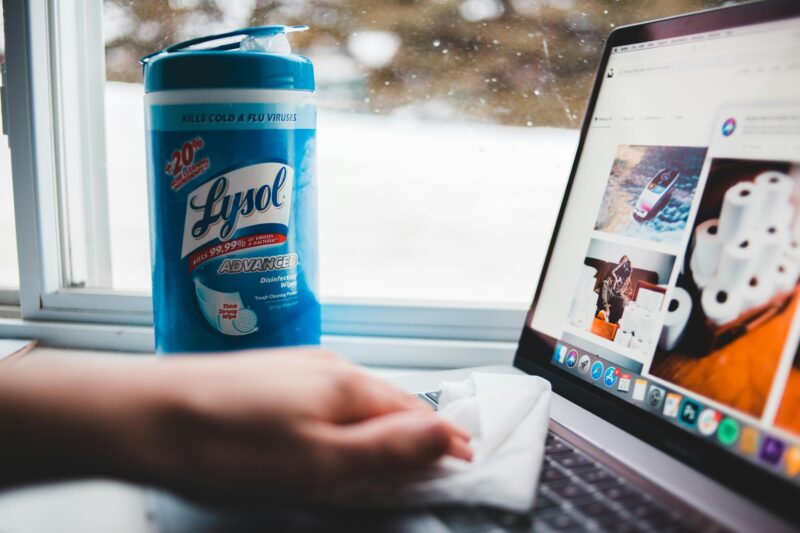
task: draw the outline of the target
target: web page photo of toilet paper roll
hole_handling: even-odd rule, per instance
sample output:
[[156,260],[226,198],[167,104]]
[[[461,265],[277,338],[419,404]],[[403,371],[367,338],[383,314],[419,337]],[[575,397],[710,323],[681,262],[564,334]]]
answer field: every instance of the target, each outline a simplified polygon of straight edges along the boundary
[[624,330],[620,327],[615,334],[614,342],[623,346],[629,347],[631,341],[632,335],[629,331]]
[[641,314],[641,310],[636,304],[628,304],[625,308],[618,324],[624,329],[631,332],[635,331],[638,327]]
[[787,222],[786,218],[786,210],[794,185],[793,180],[787,175],[781,172],[773,171],[768,171],[760,174],[755,178],[754,182],[758,188],[762,199],[761,204],[761,211],[758,218],[761,225],[766,226],[773,224],[783,224]]
[[631,341],[630,348],[643,355],[648,355],[652,348],[652,344],[649,340],[641,338],[634,336]]
[[754,273],[760,273],[763,275],[770,269],[781,256],[784,250],[788,245],[790,241],[790,235],[787,226],[771,225],[762,228],[757,231],[753,238],[758,239],[761,244]]
[[757,241],[753,238],[745,238],[740,242],[734,245],[728,244],[723,246],[715,279],[709,286],[716,285],[730,292],[735,292],[741,289],[749,280],[757,265],[760,248]]
[[800,267],[797,263],[786,258],[781,258],[776,263],[772,271],[774,286],[776,293],[784,293],[792,291],[796,288]]
[[765,304],[772,299],[775,293],[775,287],[774,278],[768,275],[766,270],[761,273],[755,273],[745,285],[742,290],[743,311],[747,311],[756,308]]
[[772,225],[791,227],[792,223],[794,219],[796,210],[794,206],[787,200],[783,206],[777,207],[774,216],[772,216],[768,222],[763,225],[767,226]]
[[730,322],[734,320],[740,315],[742,308],[741,292],[732,292],[724,288],[715,282],[702,291],[701,300],[701,306],[706,317],[711,321],[717,325],[722,325]]
[[718,232],[719,238],[726,244],[735,244],[741,242],[754,228],[759,226],[759,219],[762,209],[762,197],[761,192],[754,182],[744,181],[729,188],[725,193],[719,219]]
[[655,312],[659,311],[663,302],[663,293],[645,288],[640,288],[637,293],[636,301],[636,305],[646,311]]
[[719,219],[709,219],[698,225],[695,229],[695,235],[694,244],[690,261],[690,267],[696,283],[700,286],[699,280],[710,280],[716,273],[720,254],[722,246],[722,242],[719,236]]
[[791,239],[785,247],[784,246],[783,254],[786,258],[795,263],[800,265],[800,239]]
[[668,351],[673,351],[682,338],[688,324],[692,309],[692,299],[689,293],[681,287],[676,287],[673,291],[668,305],[663,327],[660,334],[659,345],[661,349]]
[[646,311],[641,316],[638,325],[638,327],[634,332],[635,337],[646,342],[651,342],[657,339],[660,331],[660,326],[657,313]]

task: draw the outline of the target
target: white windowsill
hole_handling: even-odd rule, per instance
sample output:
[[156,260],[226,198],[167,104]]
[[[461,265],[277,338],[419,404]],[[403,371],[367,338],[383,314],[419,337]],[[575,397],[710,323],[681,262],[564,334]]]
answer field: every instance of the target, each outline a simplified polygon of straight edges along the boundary
[[[511,364],[516,346],[514,342],[496,342],[387,337],[323,335],[322,344],[344,358],[363,365],[409,369],[440,369],[499,364]],[[76,352],[89,350],[98,353],[114,353],[106,348],[112,345],[121,352],[131,352],[143,355],[153,355],[153,331],[151,327],[141,326],[113,325],[49,321],[35,321],[16,318],[0,318],[0,338],[23,338],[36,339],[42,347],[36,349],[37,352],[59,348],[72,348]]]

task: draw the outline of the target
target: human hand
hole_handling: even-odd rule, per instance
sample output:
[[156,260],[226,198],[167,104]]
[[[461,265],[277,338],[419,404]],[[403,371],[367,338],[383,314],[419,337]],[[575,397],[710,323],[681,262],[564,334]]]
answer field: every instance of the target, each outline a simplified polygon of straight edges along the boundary
[[171,391],[163,405],[171,406],[150,433],[155,440],[140,442],[138,449],[132,451],[151,481],[192,496],[220,500],[269,497],[314,498],[347,482],[357,482],[400,473],[432,463],[445,453],[468,461],[472,457],[467,433],[439,418],[419,400],[323,350],[312,347],[235,355],[182,357],[159,361],[157,382],[163,383],[162,389]]
[[469,461],[472,455],[465,432],[438,418],[415,398],[318,348],[295,348],[213,356],[186,356],[162,359],[119,356],[32,356],[0,367],[0,487],[50,480],[85,477],[110,477],[167,488],[197,498],[240,502],[265,498],[310,499],[336,489],[339,484],[392,475],[429,464],[446,453]]

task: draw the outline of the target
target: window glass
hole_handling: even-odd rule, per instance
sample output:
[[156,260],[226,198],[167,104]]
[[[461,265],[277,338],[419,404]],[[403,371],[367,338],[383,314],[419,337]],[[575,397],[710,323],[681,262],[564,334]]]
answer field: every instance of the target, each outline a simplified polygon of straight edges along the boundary
[[275,24],[309,24],[311,31],[291,36],[295,50],[313,59],[318,83],[318,170],[322,297],[529,303],[573,157],[583,112],[605,38],[614,26],[719,5],[721,0],[683,0],[679,2],[589,0],[440,0],[435,2],[327,0],[244,1],[176,0],[143,3],[126,0],[105,0],[103,17],[106,54],[107,157],[113,284],[115,288],[149,290],[146,183],[140,57],[180,40],[252,25]]
[[[7,137],[0,135],[0,289],[15,288],[19,287],[19,279],[16,240],[10,153]],[[0,2],[0,64],[5,63],[5,43],[2,5]],[[2,108],[0,108],[0,120],[2,120]]]

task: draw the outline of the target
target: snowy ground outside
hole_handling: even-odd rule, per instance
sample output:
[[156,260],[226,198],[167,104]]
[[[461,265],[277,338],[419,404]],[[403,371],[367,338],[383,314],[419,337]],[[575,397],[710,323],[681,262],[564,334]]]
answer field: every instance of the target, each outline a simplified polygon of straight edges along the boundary
[[[547,128],[525,128],[343,113],[322,111],[318,120],[318,171],[321,291],[323,298],[371,298],[449,302],[508,302],[526,305],[532,296],[578,139],[576,131]],[[148,291],[150,283],[142,88],[138,85],[108,82],[105,104],[114,120],[107,123],[110,221],[114,289]],[[6,207],[8,152],[0,149],[0,228],[14,227],[11,210]],[[15,257],[0,256],[0,285],[16,285]],[[7,230],[0,232],[0,250],[11,250],[13,235]]]

